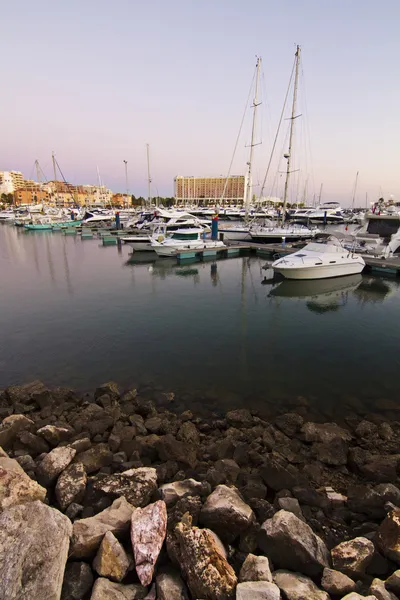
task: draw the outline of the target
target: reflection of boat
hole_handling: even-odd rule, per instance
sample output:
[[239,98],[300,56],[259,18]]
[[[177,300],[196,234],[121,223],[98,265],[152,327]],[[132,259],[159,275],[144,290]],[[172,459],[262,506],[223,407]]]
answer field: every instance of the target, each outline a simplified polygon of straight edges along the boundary
[[273,269],[288,279],[303,280],[330,278],[361,273],[365,266],[364,258],[344,248],[337,239],[332,237],[327,243],[309,243],[302,249],[292,254],[279,259],[272,264]]
[[335,279],[307,280],[301,281],[285,280],[271,290],[269,295],[279,297],[305,299],[319,299],[323,297],[330,298],[341,294],[342,292],[355,290],[362,283],[363,279],[361,274],[355,274]]
[[382,302],[391,294],[393,290],[389,282],[377,277],[364,277],[363,280],[354,292],[358,299],[362,302]]

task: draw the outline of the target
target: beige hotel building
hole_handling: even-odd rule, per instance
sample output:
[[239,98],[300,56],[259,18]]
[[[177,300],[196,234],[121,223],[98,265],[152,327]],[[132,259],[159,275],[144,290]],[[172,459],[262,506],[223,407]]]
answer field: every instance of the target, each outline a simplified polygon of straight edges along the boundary
[[212,177],[178,176],[174,178],[174,194],[177,202],[181,203],[198,204],[215,204],[219,202],[229,205],[240,204],[244,203],[247,181],[247,177],[243,175],[226,177],[222,176]]

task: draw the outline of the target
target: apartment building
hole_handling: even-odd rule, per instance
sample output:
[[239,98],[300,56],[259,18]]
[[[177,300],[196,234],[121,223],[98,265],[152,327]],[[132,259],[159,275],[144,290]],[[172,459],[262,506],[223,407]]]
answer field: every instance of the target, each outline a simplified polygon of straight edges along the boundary
[[223,176],[211,177],[179,176],[175,177],[174,182],[174,191],[177,202],[185,203],[204,204],[214,204],[217,202],[221,202],[225,204],[243,204],[245,197],[247,181],[247,177],[243,175],[235,175],[227,178]]

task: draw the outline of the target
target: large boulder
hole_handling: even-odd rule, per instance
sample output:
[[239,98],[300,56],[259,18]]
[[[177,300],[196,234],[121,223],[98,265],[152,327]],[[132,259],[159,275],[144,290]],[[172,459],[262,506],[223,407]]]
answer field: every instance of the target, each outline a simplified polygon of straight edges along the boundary
[[253,582],[247,582],[239,583],[236,590],[236,600],[281,600],[281,596],[279,588],[277,585],[271,582],[261,581],[255,581]]
[[243,501],[236,488],[231,488],[224,485],[219,485],[207,499],[200,513],[200,523],[205,526],[215,531],[224,541],[231,542],[242,533],[247,530],[255,518],[254,514],[251,508]]
[[360,595],[360,594],[356,592],[352,592],[346,595],[347,596],[342,597],[342,600],[377,600],[375,596],[367,595],[369,596]]
[[46,494],[46,489],[41,486],[27,475],[20,466],[14,459],[4,458],[0,458],[0,511],[4,510],[17,505],[38,500],[44,501]]
[[265,581],[272,582],[273,580],[271,572],[268,558],[264,556],[257,556],[252,554],[248,554],[242,566],[240,571],[239,578],[240,582],[257,581]]
[[184,518],[175,528],[179,564],[194,598],[203,598],[209,600],[234,600],[237,579],[234,571],[227,561],[213,534],[209,530],[192,527],[191,520]]
[[400,489],[391,483],[384,483],[374,487],[363,485],[352,485],[348,487],[347,495],[348,499],[348,508],[354,512],[362,513],[372,518],[384,518],[386,514],[384,506],[387,502],[391,502],[397,506],[400,506]]
[[374,555],[374,546],[372,542],[366,538],[362,537],[358,537],[348,541],[342,542],[331,550],[332,563],[334,568],[350,576],[359,576],[364,574]]
[[98,578],[94,584],[90,600],[141,600],[146,598],[148,589],[138,584],[133,584],[125,585],[118,583],[112,582],[105,578]]
[[18,404],[29,404],[37,395],[42,393],[48,390],[42,382],[38,380],[34,380],[25,384],[16,386],[11,386],[7,387],[5,391],[5,395],[8,401],[11,405]]
[[162,501],[158,501],[143,509],[139,508],[134,511],[131,518],[131,538],[135,561],[136,571],[142,585],[149,585],[152,580],[155,565],[166,535],[167,523],[167,512],[165,503]]
[[394,509],[388,513],[386,517],[381,524],[376,535],[376,543],[383,555],[399,564],[400,562],[400,509]]
[[279,570],[274,573],[274,580],[279,589],[284,593],[285,600],[329,600],[329,596],[326,592],[319,589],[311,579],[298,573],[294,573],[282,570]]
[[294,487],[306,482],[305,478],[303,477],[295,467],[282,458],[276,456],[268,455],[266,459],[260,468],[260,474],[268,487],[277,492],[283,489],[292,490]]
[[0,446],[5,449],[11,448],[12,444],[16,439],[18,434],[23,431],[31,431],[34,426],[33,420],[29,419],[23,415],[18,414],[16,415],[12,415],[4,418],[0,426]]
[[37,475],[39,482],[46,486],[49,486],[54,483],[60,473],[66,469],[73,459],[76,453],[76,450],[68,446],[55,448],[47,454],[39,464],[37,470]]
[[307,422],[301,429],[305,441],[310,442],[329,443],[335,440],[340,439],[347,442],[350,442],[352,438],[351,433],[347,430],[340,427],[334,423],[327,423],[321,424],[317,423]]
[[14,445],[14,449],[18,448],[18,449],[22,448],[28,452],[34,457],[40,454],[49,452],[50,448],[46,441],[42,438],[40,436],[36,435],[29,431],[23,431],[17,434],[18,441]]
[[72,463],[60,474],[55,489],[56,498],[62,510],[65,510],[72,502],[79,503],[83,500],[86,488],[87,480],[87,475],[82,463]]
[[178,572],[172,570],[168,570],[159,574],[156,579],[157,600],[189,600],[187,589],[185,584]]
[[120,396],[119,388],[116,382],[111,381],[101,385],[101,386],[95,389],[94,398],[97,399],[106,394],[113,400],[117,400]]
[[61,596],[61,600],[82,600],[91,589],[93,584],[93,575],[90,566],[85,562],[69,562],[66,566],[65,570]]
[[64,571],[68,553],[69,541],[72,530],[71,522],[63,514],[39,501],[35,501],[9,508],[0,514],[0,599],[5,600],[59,600],[61,593]]
[[277,567],[296,571],[312,576],[319,575],[325,567],[330,567],[329,553],[325,544],[312,530],[309,526],[292,513],[281,510],[270,519],[264,522],[261,528],[259,536],[259,545]]
[[102,497],[108,497],[113,499],[124,496],[131,505],[137,507],[142,507],[148,504],[153,494],[157,488],[157,474],[156,469],[149,467],[143,467],[135,469],[130,469],[121,473],[117,473],[112,475],[106,475],[98,474],[90,483],[90,490],[89,495],[95,498]]
[[176,481],[162,485],[158,490],[162,500],[166,503],[167,507],[173,506],[179,499],[190,496],[201,496],[208,495],[211,491],[210,485],[206,482],[199,482],[193,479],[186,479],[181,481]]
[[123,547],[111,531],[108,531],[103,538],[93,563],[93,567],[100,576],[105,577],[113,581],[120,582],[124,579],[129,569],[131,562]]
[[74,522],[73,527],[70,554],[72,558],[89,558],[93,556],[99,547],[102,540],[107,531],[111,531],[114,535],[119,536],[127,533],[129,530],[131,518],[134,507],[129,504],[124,497],[122,497],[114,501],[112,505],[96,515],[92,517],[78,520]]
[[350,578],[344,574],[338,571],[331,569],[325,568],[323,572],[323,576],[321,582],[321,586],[324,590],[330,594],[337,596],[341,596],[350,592],[354,591],[356,588],[356,583]]

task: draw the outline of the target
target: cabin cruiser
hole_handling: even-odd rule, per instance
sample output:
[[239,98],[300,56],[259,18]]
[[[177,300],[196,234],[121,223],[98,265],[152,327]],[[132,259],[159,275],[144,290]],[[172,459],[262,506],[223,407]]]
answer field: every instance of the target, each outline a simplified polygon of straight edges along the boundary
[[11,220],[15,218],[15,214],[13,210],[12,209],[8,209],[6,210],[0,211],[0,222],[5,222]]
[[272,265],[273,270],[288,279],[304,280],[305,279],[321,279],[340,276],[358,274],[362,272],[365,266],[364,259],[359,255],[347,249],[335,238],[331,237],[327,241],[322,243],[312,242],[308,244],[300,250],[294,253],[278,259]]
[[153,239],[152,243],[152,247],[159,256],[174,256],[179,252],[183,250],[198,250],[218,248],[226,248],[225,244],[221,241],[209,239],[205,237],[206,234],[203,228],[196,228],[178,229],[172,232],[170,236],[166,237],[161,234],[157,235],[157,239]]
[[311,229],[303,225],[289,224],[275,225],[271,222],[266,226],[254,226],[250,228],[250,235],[253,242],[260,243],[280,243],[283,241],[288,242],[304,240],[314,238],[319,232],[318,228]]
[[327,202],[320,205],[316,208],[305,207],[305,208],[297,210],[293,213],[288,215],[289,220],[296,223],[327,224],[337,224],[344,223],[345,221],[343,210],[338,202]]
[[192,229],[197,227],[204,231],[210,232],[209,221],[199,219],[189,213],[181,212],[177,211],[173,212],[163,211],[157,211],[157,216],[150,220],[141,222],[140,226],[137,225],[138,234],[127,235],[121,238],[123,242],[131,245],[134,251],[153,251],[152,242],[160,236],[166,237],[168,233],[178,230]]
[[394,211],[389,211],[378,214],[370,212],[365,216],[366,224],[354,232],[354,241],[356,251],[361,253],[372,254],[379,257],[387,258],[400,253],[400,214]]
[[100,224],[109,223],[115,219],[114,212],[109,210],[93,208],[86,211],[83,217],[84,224],[89,225],[93,225]]

